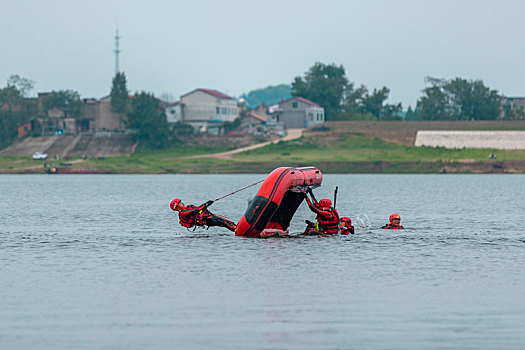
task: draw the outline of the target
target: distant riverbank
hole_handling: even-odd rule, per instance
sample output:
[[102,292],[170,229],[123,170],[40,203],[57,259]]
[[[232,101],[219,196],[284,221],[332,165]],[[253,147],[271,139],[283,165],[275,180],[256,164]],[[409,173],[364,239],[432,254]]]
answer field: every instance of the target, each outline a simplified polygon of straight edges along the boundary
[[[147,151],[135,152],[132,156],[109,157],[102,159],[72,159],[70,167],[88,171],[121,174],[209,173],[267,173],[276,167],[285,166],[316,166],[325,173],[506,173],[525,173],[525,150],[467,149],[447,149],[440,147],[416,147],[394,142],[388,142],[372,136],[359,133],[346,133],[334,132],[329,129],[308,134],[300,139],[271,144],[264,147],[232,155],[231,159],[221,159],[209,157],[191,158],[189,156],[223,152],[225,148],[195,147],[180,147],[159,151]],[[44,161],[33,161],[25,157],[0,157],[0,173],[45,173]],[[497,158],[488,158],[493,152]]]

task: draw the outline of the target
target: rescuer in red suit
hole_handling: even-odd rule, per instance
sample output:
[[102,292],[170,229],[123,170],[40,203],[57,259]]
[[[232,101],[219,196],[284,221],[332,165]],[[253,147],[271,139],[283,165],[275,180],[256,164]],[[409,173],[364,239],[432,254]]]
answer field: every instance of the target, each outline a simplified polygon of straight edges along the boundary
[[345,235],[354,234],[354,226],[352,226],[352,222],[350,218],[348,217],[342,217],[339,222],[339,226],[341,235]]
[[382,229],[403,229],[405,228],[401,225],[400,224],[400,219],[401,221],[400,215],[396,214],[391,214],[389,218],[390,223],[383,226]]
[[224,217],[212,213],[207,209],[214,201],[209,201],[199,206],[189,205],[184,205],[180,198],[176,198],[171,201],[170,206],[171,209],[179,213],[179,223],[186,228],[190,228],[194,226],[217,226],[224,227],[235,233],[236,224]]
[[[332,207],[332,203],[330,199],[321,199],[318,203],[314,196],[310,187],[306,192],[311,195],[312,199],[306,196],[306,200],[309,207],[312,211],[317,214],[317,224],[315,224],[315,229],[321,234],[335,234],[339,233],[339,216],[335,208]],[[312,228],[310,223],[304,234],[312,234]]]

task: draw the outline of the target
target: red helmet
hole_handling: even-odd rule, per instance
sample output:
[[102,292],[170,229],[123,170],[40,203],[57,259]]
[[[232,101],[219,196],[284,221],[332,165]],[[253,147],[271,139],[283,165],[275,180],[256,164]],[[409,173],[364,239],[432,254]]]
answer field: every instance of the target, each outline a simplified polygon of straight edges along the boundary
[[331,207],[332,205],[332,201],[329,199],[321,199],[319,202],[320,207]]
[[180,198],[176,198],[172,200],[170,204],[170,208],[175,211],[179,210],[177,208],[177,204],[181,202],[181,199]]
[[346,223],[347,224],[351,225],[352,223],[351,219],[348,217],[341,217],[340,221],[342,221]]
[[390,223],[392,223],[393,219],[397,219],[401,220],[401,219],[399,214],[391,214],[389,218]]

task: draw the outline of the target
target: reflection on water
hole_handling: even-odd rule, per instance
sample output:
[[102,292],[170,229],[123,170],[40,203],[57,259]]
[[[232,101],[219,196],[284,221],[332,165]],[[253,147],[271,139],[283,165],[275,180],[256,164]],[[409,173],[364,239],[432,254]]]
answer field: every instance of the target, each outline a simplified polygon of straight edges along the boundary
[[[179,348],[183,349],[218,348],[233,349],[420,348],[523,348],[525,316],[524,290],[525,234],[521,224],[525,210],[525,176],[449,175],[325,175],[323,186],[315,191],[318,198],[331,196],[336,184],[339,188],[337,203],[339,214],[363,221],[353,236],[242,239],[221,228],[191,232],[179,226],[176,214],[169,209],[170,199],[180,196],[186,203],[199,204],[261,179],[262,175],[70,176],[0,176],[0,263],[2,276],[0,326],[0,349]],[[238,221],[257,190],[256,186],[213,204],[212,211]],[[379,229],[393,212],[399,213],[407,230],[391,232]],[[290,225],[294,235],[304,231],[304,220],[314,217],[304,204]]]

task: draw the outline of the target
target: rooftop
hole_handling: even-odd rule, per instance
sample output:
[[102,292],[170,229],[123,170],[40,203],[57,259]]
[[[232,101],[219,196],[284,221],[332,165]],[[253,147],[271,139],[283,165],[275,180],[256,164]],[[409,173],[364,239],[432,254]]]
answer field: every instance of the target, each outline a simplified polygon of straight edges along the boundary
[[228,99],[234,99],[228,95],[221,92],[217,90],[200,88],[198,88],[181,96],[183,97],[193,93],[197,91],[201,91],[208,94],[219,98]]

